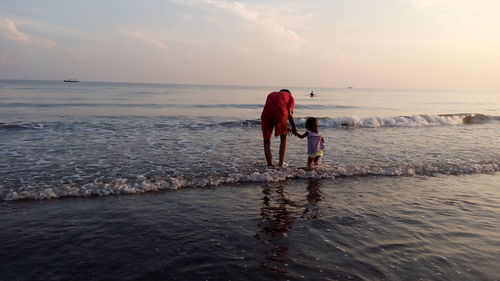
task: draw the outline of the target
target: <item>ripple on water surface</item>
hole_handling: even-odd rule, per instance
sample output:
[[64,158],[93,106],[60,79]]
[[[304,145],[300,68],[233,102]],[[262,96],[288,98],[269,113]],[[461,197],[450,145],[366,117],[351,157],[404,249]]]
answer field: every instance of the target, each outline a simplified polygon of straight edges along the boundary
[[[417,128],[327,129],[322,129],[326,147],[322,168],[315,171],[305,171],[296,168],[304,166],[306,141],[295,138],[289,140],[287,159],[288,169],[266,169],[262,161],[262,142],[259,126],[233,126],[229,129],[223,124],[199,124],[193,127],[171,119],[130,118],[124,121],[105,118],[101,120],[74,122],[44,122],[28,124],[17,124],[15,129],[8,129],[0,134],[0,156],[4,161],[0,161],[0,199],[6,200],[27,199],[44,199],[68,196],[108,195],[126,193],[137,193],[185,187],[200,187],[243,182],[272,182],[295,178],[324,178],[360,176],[396,176],[491,173],[498,171],[500,162],[499,146],[490,140],[498,138],[498,123],[470,125]],[[272,140],[273,151],[277,151],[279,141]]]
[[0,242],[3,247],[4,260],[0,273],[8,279],[35,280],[52,279],[95,280],[230,280],[402,280],[413,279],[436,280],[497,280],[500,244],[499,226],[500,200],[497,174],[483,175],[390,178],[386,177],[296,180],[277,183],[234,185],[215,188],[195,188],[136,196],[124,196],[33,202],[4,203],[0,205]]

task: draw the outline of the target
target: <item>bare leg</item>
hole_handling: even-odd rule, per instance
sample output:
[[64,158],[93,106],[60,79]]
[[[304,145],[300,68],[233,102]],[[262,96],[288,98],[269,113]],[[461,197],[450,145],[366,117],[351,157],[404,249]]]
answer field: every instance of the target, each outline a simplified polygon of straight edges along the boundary
[[280,136],[280,141],[279,158],[279,166],[282,167],[284,162],[285,155],[287,146],[287,135],[285,134]]
[[267,163],[268,166],[273,166],[272,159],[271,144],[270,139],[264,139],[264,150],[265,156]]
[[308,167],[312,167],[313,159],[314,158],[308,157],[307,164]]
[[316,156],[314,159],[314,165],[318,165],[318,162],[320,158],[320,156]]

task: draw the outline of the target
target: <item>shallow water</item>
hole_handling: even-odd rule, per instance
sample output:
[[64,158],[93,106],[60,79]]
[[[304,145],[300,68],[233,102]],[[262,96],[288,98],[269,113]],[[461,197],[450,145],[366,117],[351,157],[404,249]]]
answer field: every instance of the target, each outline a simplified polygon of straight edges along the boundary
[[[0,164],[0,198],[7,200],[30,198],[39,199],[63,196],[78,196],[132,193],[195,186],[201,187],[236,182],[252,182],[277,181],[289,178],[332,178],[338,176],[388,175],[416,175],[490,173],[498,171],[500,164],[500,122],[494,121],[479,124],[417,127],[346,128],[322,127],[321,132],[327,141],[322,169],[306,173],[297,168],[306,164],[306,141],[290,137],[287,157],[288,169],[267,169],[263,162],[262,143],[259,124],[228,124],[224,123],[187,125],[183,124],[172,124],[174,120],[164,117],[133,118],[128,116],[126,121],[95,118],[91,121],[72,122],[62,121],[31,123],[3,130],[0,135],[1,156],[3,160]],[[273,150],[277,154],[279,141],[272,140]]]
[[215,188],[192,188],[144,195],[100,197],[43,201],[24,201],[0,204],[0,242],[2,246],[0,274],[3,280],[274,280],[498,280],[500,258],[500,204],[499,175],[386,177],[356,177],[340,179],[305,179],[274,183],[228,185]]

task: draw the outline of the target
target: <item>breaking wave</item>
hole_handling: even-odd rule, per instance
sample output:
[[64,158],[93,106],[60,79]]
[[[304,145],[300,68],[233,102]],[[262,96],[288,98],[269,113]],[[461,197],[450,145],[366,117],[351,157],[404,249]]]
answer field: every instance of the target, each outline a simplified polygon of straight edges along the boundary
[[0,189],[0,198],[5,201],[22,200],[39,200],[66,197],[83,197],[128,194],[135,194],[165,190],[174,190],[189,187],[210,187],[228,184],[243,183],[254,183],[277,182],[293,179],[332,179],[338,177],[399,176],[430,176],[440,174],[454,175],[471,174],[486,174],[500,171],[499,163],[452,164],[384,167],[376,166],[334,166],[330,167],[324,166],[310,170],[292,167],[280,168],[273,168],[263,167],[262,163],[258,163],[255,168],[243,172],[208,176],[209,177],[187,179],[182,177],[155,177],[149,178],[143,175],[139,175],[134,178],[120,178],[109,181],[103,181],[99,179],[83,184],[63,184],[59,186],[52,186],[46,185],[42,186],[30,185],[23,186],[16,189]]
[[[500,121],[500,116],[492,116],[481,114],[465,113],[463,114],[452,114],[430,115],[423,114],[408,116],[384,117],[364,117],[364,118],[352,116],[353,117],[322,117],[318,118],[320,127],[343,128],[341,127],[358,128],[398,127],[414,127],[437,126],[462,125],[465,124],[477,124],[495,121]],[[220,125],[232,126],[246,126],[259,125],[261,120],[244,120],[246,121],[232,122],[226,122]],[[307,118],[295,118],[296,124],[300,126],[304,125]]]
[[[470,124],[477,124],[500,121],[500,116],[494,116],[481,114],[466,113],[462,114],[420,115],[388,117],[322,117],[318,118],[320,127],[329,128],[368,128],[391,127],[415,127],[438,126],[446,126]],[[229,121],[217,123],[211,123],[207,120],[201,120],[181,123],[176,121],[173,125],[169,123],[168,116],[164,120],[158,118],[154,126],[159,127],[190,128],[199,128],[207,126],[238,127],[256,127],[260,126],[260,119],[233,121]],[[37,129],[52,128],[56,127],[61,128],[76,129],[79,125],[86,126],[90,125],[78,122],[73,123],[62,121],[52,121],[54,122],[8,123],[0,123],[0,130],[16,130]],[[304,126],[307,117],[296,117],[295,121],[298,126]],[[110,125],[104,120],[99,122],[92,122],[91,126],[101,127]],[[144,126],[144,122],[138,121],[137,126]],[[130,121],[129,125],[133,125],[134,121]]]
[[0,130],[23,130],[32,128],[33,127],[28,124],[16,124],[0,123]]

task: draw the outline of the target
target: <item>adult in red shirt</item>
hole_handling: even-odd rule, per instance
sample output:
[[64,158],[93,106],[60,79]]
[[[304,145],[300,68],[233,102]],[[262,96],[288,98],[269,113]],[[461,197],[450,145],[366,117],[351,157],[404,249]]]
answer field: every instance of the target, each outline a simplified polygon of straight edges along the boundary
[[270,139],[274,128],[275,136],[280,136],[279,165],[282,168],[284,160],[287,144],[287,135],[289,131],[288,126],[288,122],[290,122],[294,135],[297,131],[293,118],[294,100],[289,90],[283,89],[278,92],[273,92],[268,94],[264,108],[261,117],[261,124],[264,143],[264,151],[268,167],[273,165],[271,147]]

